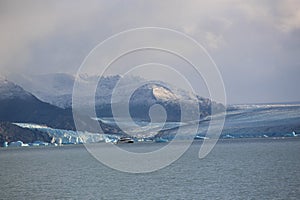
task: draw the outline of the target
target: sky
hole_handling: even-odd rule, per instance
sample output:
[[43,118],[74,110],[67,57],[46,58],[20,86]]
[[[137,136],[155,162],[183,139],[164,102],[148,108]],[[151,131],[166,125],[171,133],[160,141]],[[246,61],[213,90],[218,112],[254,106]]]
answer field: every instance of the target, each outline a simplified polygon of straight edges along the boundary
[[228,103],[252,103],[300,101],[299,83],[300,67],[300,0],[260,0],[246,1],[242,0],[188,1],[154,1],[146,1],[134,0],[130,1],[82,0],[75,1],[67,0],[40,1],[28,0],[19,1],[11,0],[0,0],[0,74],[9,77],[12,73],[23,74],[67,73],[75,74],[85,58],[94,47],[109,37],[122,31],[140,27],[162,27],[176,30],[186,34],[193,38],[205,48],[217,66],[223,79]]

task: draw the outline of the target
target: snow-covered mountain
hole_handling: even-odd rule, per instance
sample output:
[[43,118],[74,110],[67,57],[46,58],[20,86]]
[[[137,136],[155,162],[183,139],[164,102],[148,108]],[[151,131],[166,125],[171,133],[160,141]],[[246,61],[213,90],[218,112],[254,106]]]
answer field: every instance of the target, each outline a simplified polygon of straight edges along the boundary
[[66,110],[44,102],[37,98],[29,92],[25,90],[20,86],[10,81],[5,78],[1,77],[0,80],[0,121],[11,122],[23,122],[45,124],[54,127],[69,129],[74,129],[74,126],[72,117],[72,113],[70,109]]
[[[112,93],[119,81],[122,77],[118,75],[113,76],[101,77],[97,88],[95,98],[97,113],[100,117],[112,117],[111,104],[119,104],[119,106],[123,106],[125,97],[125,91],[127,91],[131,88],[140,84],[141,85],[134,92],[130,98],[129,104],[131,109],[131,114],[140,117],[144,117],[148,118],[148,109],[155,104],[161,104],[167,109],[170,115],[176,116],[176,121],[180,114],[179,101],[191,102],[197,100],[201,108],[201,116],[207,116],[210,112],[211,104],[218,105],[215,103],[210,101],[209,99],[200,97],[200,96],[178,88],[174,86],[170,86],[160,82],[150,83],[139,77],[127,77],[122,79],[122,84],[118,85],[120,88],[115,92],[113,102],[112,99]],[[72,97],[73,87],[75,80],[75,76],[67,74],[57,73],[55,74],[33,75],[32,76],[16,75],[12,77],[14,81],[36,96],[40,99],[53,105],[63,108],[71,108],[72,104]],[[88,88],[96,82],[98,81],[98,76],[80,75],[80,79],[82,86]],[[90,105],[89,98],[82,98],[82,105]]]
[[35,98],[33,96],[33,95],[26,91],[21,87],[17,85],[12,82],[8,81],[5,77],[1,76],[0,77],[0,100],[7,99],[20,99],[27,100]]
[[[69,74],[59,73],[49,74],[27,76],[16,74],[11,77],[13,81],[21,86],[26,90],[30,92],[36,96],[40,99],[44,101],[63,108],[71,107],[71,103],[72,97],[73,87],[75,80],[75,76]],[[179,98],[190,99],[195,94],[191,94],[186,91],[180,90],[175,87],[170,88],[177,94],[178,93],[181,95],[177,96],[169,90],[161,86],[148,86],[146,87],[141,87],[138,93],[141,98],[145,100],[147,96],[146,93],[149,92],[153,94],[157,99],[172,101]],[[99,82],[96,94],[96,104],[105,104],[110,103],[111,99],[112,92],[121,77],[118,75],[112,76],[102,77]],[[120,86],[122,91],[126,91],[132,84],[136,84],[144,80],[138,77],[127,77],[123,82],[124,84]],[[99,78],[95,76],[81,75],[80,77],[83,82],[87,88]],[[124,94],[116,94],[117,96],[121,96]]]
[[75,79],[75,77],[71,75],[62,73],[56,73],[52,74],[32,75],[27,76],[20,74],[13,74],[9,78],[17,84],[21,86],[26,90],[33,94],[41,100],[62,108],[66,108],[71,106],[71,102],[73,86]]
[[[41,100],[62,108],[70,108],[72,105],[72,97],[73,87],[75,80],[75,76],[69,74],[61,73],[51,73],[53,74],[31,75],[23,75],[17,74],[11,75],[10,79],[21,86],[26,90],[33,94]],[[110,103],[112,92],[115,86],[121,77],[117,75],[115,76],[102,77],[99,82],[96,95],[96,104],[105,104]],[[98,76],[91,76],[84,74],[80,75],[81,83],[85,88],[88,88],[98,80]],[[126,79],[124,89],[134,83],[140,80],[137,76]],[[89,104],[88,102],[85,103]]]

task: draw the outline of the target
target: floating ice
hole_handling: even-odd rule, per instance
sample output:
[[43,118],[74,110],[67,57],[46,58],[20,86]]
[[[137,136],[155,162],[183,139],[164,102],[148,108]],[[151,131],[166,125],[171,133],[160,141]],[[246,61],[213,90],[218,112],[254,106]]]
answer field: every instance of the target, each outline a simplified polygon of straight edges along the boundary
[[10,147],[17,147],[28,146],[28,144],[25,144],[21,141],[14,141],[16,142],[11,142],[7,145]]

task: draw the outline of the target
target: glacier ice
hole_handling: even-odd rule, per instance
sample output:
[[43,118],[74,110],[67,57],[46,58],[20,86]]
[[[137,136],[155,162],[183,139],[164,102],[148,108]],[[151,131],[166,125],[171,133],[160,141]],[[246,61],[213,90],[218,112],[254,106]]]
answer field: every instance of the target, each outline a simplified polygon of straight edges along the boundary
[[74,131],[70,130],[56,129],[42,125],[27,123],[14,123],[14,124],[23,128],[34,129],[39,130],[39,131],[48,133],[52,138],[53,136],[52,142],[58,145],[65,144],[78,144],[89,143],[104,142],[109,140],[110,139],[118,137],[116,136],[112,136],[105,134],[93,133],[85,131]]

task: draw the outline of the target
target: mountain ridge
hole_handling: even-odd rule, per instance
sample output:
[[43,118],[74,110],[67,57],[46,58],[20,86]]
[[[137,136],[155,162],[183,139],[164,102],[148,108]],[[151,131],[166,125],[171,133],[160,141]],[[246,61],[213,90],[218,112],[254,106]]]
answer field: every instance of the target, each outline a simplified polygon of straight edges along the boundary
[[35,123],[46,124],[53,127],[60,128],[70,129],[74,130],[75,126],[72,117],[72,113],[70,109],[63,109],[42,101],[21,87],[14,83],[10,81],[6,80],[1,80],[0,83],[1,98],[0,99],[0,121],[17,122]]
[[[36,96],[40,99],[53,105],[63,108],[72,108],[72,95],[75,78],[73,75],[62,73],[55,73],[53,74],[42,74],[40,78],[37,74],[29,78],[23,75],[15,76],[17,83]],[[176,102],[176,100],[186,101],[198,99],[200,106],[204,109],[207,114],[210,114],[209,110],[212,104],[217,105],[217,103],[212,101],[197,94],[193,94],[187,91],[171,86],[167,88],[165,87],[164,83],[157,82],[158,87],[154,88],[143,88],[144,83],[137,89],[145,92],[143,93],[139,91],[139,96],[130,99],[138,103],[149,99],[145,98],[150,90],[155,97],[155,94],[159,102],[159,98],[166,97],[166,93],[162,97],[162,92],[166,92],[168,93],[173,97],[165,100]],[[108,76],[99,78],[100,77],[85,74],[81,74],[78,78],[82,85],[87,88],[94,84],[99,80],[95,95],[95,99],[96,107],[103,107],[111,105],[112,99],[112,94],[115,87],[118,82],[122,77],[119,75]],[[146,81],[139,77],[127,77],[124,82],[124,78],[122,81],[121,89],[118,94],[113,94],[121,101],[113,103],[122,103],[123,95],[123,91],[127,91],[132,85],[139,85],[136,83],[142,83]],[[86,104],[88,106],[92,102],[87,102],[87,98],[82,98],[82,105]],[[64,88],[57,91],[55,91],[55,88]],[[31,85],[27,82],[32,80]],[[59,80],[54,82],[48,80]],[[35,88],[28,88],[32,86],[33,84]],[[44,79],[41,83],[41,77]],[[103,110],[109,109],[108,107]],[[67,83],[69,84],[62,84]]]
[[[150,121],[150,109],[153,105],[158,104],[165,108],[167,116],[167,121],[172,121],[176,122],[181,120],[181,106],[184,105],[184,109],[192,113],[198,112],[200,119],[205,117],[211,114],[211,107],[213,106],[218,109],[222,110],[224,106],[208,99],[199,96],[159,82],[146,82],[138,77],[131,77],[125,80],[125,84],[121,85],[121,90],[116,94],[116,98],[112,99],[112,93],[121,76],[117,75],[115,76],[101,77],[95,94],[96,106],[96,113],[98,118],[109,117],[113,117],[112,111],[112,107],[122,111],[129,106],[130,118],[137,120]],[[54,128],[68,129],[75,130],[75,125],[73,119],[72,107],[61,108],[51,104],[52,103],[42,101],[16,84],[7,80],[3,80],[0,85],[0,91],[15,98],[3,98],[0,102],[0,121],[23,122],[45,124]],[[63,83],[67,82],[67,88],[63,89],[63,92],[73,90],[73,84],[69,75],[59,74],[57,79],[54,74],[44,80],[60,80],[55,87],[48,84],[47,81],[41,83],[43,89],[47,85],[51,88],[60,88],[64,87]],[[82,75],[80,81],[84,82],[86,87],[99,79],[95,76]],[[134,86],[140,85],[138,81],[142,83],[133,93],[130,98],[129,102],[124,102],[124,92]],[[84,115],[85,108],[92,105],[86,100],[90,98],[81,97],[82,105],[80,115]],[[64,96],[52,96],[54,99],[58,97],[65,101],[72,101],[68,99],[71,94],[64,94]],[[89,124],[87,115],[84,119],[84,123]],[[198,103],[200,111],[195,107]],[[46,90],[43,94],[49,95]],[[56,94],[62,94],[58,90]],[[108,128],[109,131],[114,128]],[[65,76],[67,80],[63,80]],[[90,127],[85,128],[90,129]],[[91,130],[96,130],[92,128]]]

